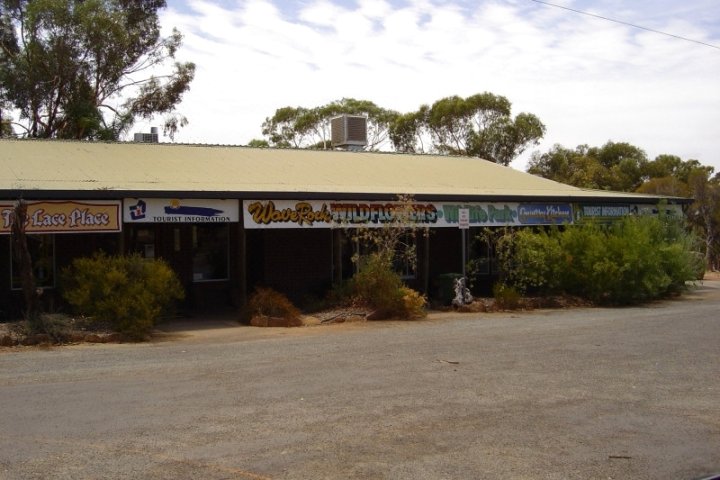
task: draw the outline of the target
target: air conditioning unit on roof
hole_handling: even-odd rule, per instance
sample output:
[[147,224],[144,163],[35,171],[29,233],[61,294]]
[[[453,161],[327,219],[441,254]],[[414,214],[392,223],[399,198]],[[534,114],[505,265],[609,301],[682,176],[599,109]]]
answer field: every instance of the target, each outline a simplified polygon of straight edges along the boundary
[[158,127],[151,127],[151,133],[134,133],[134,142],[139,143],[159,143]]
[[363,150],[367,145],[367,118],[363,116],[342,115],[331,119],[331,143],[333,147],[354,150]]

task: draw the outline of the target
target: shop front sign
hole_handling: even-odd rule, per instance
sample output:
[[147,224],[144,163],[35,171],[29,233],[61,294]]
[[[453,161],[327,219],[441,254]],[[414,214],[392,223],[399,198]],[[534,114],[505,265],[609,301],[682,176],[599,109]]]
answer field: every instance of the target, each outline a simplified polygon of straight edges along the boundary
[[638,204],[634,205],[628,204],[593,204],[591,205],[581,205],[576,209],[577,221],[582,221],[583,219],[603,222],[607,222],[633,215],[657,215],[662,208],[666,215],[675,216],[682,216],[682,209],[681,205],[673,204],[660,206],[656,205]]
[[132,198],[123,200],[123,222],[128,223],[223,223],[239,221],[239,205],[238,200],[208,199],[169,199],[147,198]]
[[[120,216],[120,201],[78,201],[70,200],[68,201],[27,201],[27,220],[25,228],[26,233],[33,234],[66,233],[104,233],[117,232],[121,231]],[[0,203],[0,234],[11,234],[11,225],[12,213],[15,206],[14,202]]]
[[518,214],[520,225],[554,225],[572,223],[572,207],[568,204],[521,204],[518,208]]
[[[273,228],[334,228],[377,227],[398,222],[398,209],[406,206],[399,202],[325,201],[281,200],[245,200],[243,204],[244,226],[250,229]],[[572,223],[572,207],[568,204],[477,203],[428,202],[415,202],[410,205],[410,211],[402,214],[405,221],[412,225],[438,228],[451,227],[458,228],[461,219],[460,213],[468,216],[462,218],[470,227],[481,226],[541,225]]]

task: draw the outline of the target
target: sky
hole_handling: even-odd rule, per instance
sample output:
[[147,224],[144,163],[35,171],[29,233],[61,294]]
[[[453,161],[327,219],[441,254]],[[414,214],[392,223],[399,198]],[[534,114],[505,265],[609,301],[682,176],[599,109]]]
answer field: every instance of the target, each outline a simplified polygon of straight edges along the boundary
[[562,6],[714,45],[709,46],[527,0],[168,0],[168,8],[161,12],[161,23],[166,34],[175,26],[185,37],[177,58],[197,64],[196,77],[178,109],[191,122],[176,135],[174,142],[242,145],[261,136],[261,124],[279,108],[287,106],[315,107],[344,98],[364,99],[403,113],[451,95],[467,96],[487,91],[511,100],[513,116],[525,111],[537,115],[547,128],[545,138],[510,165],[524,171],[531,152],[546,152],[556,143],[570,149],[582,144],[599,147],[608,141],[628,142],[643,149],[651,160],[660,154],[674,154],[685,160],[695,159],[720,171],[720,8],[715,0],[547,0]]

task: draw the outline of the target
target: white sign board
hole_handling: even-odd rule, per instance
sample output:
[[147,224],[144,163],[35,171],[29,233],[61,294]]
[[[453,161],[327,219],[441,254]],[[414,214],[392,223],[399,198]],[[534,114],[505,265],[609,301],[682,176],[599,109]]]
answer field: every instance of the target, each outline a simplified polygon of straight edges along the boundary
[[470,216],[468,208],[459,208],[458,211],[458,225],[460,229],[469,229],[470,225]]
[[168,199],[146,198],[132,198],[123,200],[123,222],[128,223],[223,223],[239,221],[239,200],[207,199]]

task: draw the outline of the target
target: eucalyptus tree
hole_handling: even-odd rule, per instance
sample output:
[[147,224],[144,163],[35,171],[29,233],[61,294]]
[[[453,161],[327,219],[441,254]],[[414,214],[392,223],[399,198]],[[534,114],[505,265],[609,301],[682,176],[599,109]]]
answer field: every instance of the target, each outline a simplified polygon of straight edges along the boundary
[[331,148],[331,132],[330,127],[332,118],[344,114],[365,116],[367,120],[367,130],[368,150],[377,150],[387,141],[389,125],[399,115],[394,111],[385,109],[368,100],[359,100],[351,98],[344,98],[324,105],[310,108],[288,106],[277,109],[272,117],[266,118],[262,125],[262,134],[267,139],[271,146],[283,148],[307,148],[326,149]]
[[602,189],[608,188],[608,171],[592,153],[594,151],[587,145],[580,145],[573,149],[569,149],[557,144],[545,153],[534,152],[528,164],[528,173],[550,179],[558,182],[583,188]]
[[511,102],[505,97],[486,92],[464,98],[457,96],[446,97],[436,101],[431,106],[423,105],[418,111],[400,116],[391,128],[390,137],[396,150],[414,152],[428,144],[430,151],[446,154],[477,157],[507,166],[530,145],[536,145],[545,133],[545,126],[535,115],[528,113],[520,113],[514,119],[511,115]]
[[554,146],[546,153],[534,152],[528,164],[528,172],[549,179],[579,187],[631,192],[635,190],[647,180],[647,169],[648,161],[645,153],[642,149],[625,142],[609,142],[600,147],[590,147],[586,145],[580,145],[572,150],[559,145]]
[[188,121],[175,110],[194,77],[195,64],[174,60],[182,41],[182,35],[176,29],[167,37],[161,36],[158,11],[166,6],[165,0],[0,0],[0,106],[7,107],[3,113],[7,123],[9,107],[13,115],[13,133],[20,136],[49,138],[116,139],[130,128],[136,119],[149,119],[157,115],[164,116],[164,133],[171,135]]
[[433,151],[433,146],[430,136],[427,124],[427,120],[430,107],[427,105],[423,105],[416,111],[398,115],[391,124],[389,130],[389,138],[395,150],[402,153],[409,153],[413,154],[422,153],[429,153]]

